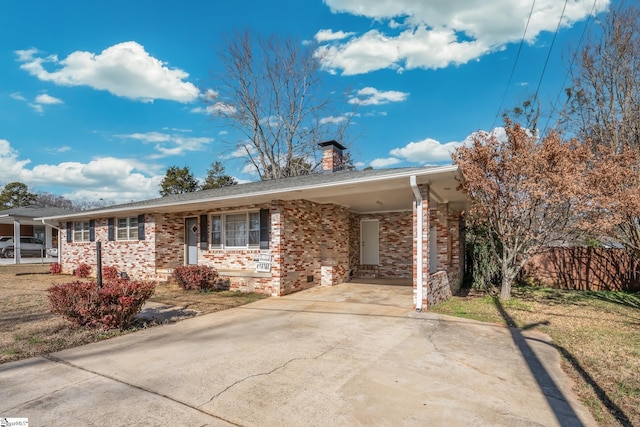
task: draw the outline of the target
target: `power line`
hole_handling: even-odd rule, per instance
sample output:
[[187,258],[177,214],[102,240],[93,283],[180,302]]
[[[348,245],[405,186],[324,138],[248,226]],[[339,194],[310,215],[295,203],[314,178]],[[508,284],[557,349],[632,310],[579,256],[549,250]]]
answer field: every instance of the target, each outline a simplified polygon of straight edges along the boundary
[[553,104],[552,109],[548,117],[543,130],[542,134],[543,136],[546,132],[552,117],[555,111],[561,95],[573,66],[579,52],[579,48],[582,43],[594,13],[596,4],[598,0],[594,0],[591,10],[582,32],[574,53],[570,61],[569,66],[566,73],[560,89],[556,98]]
[[511,84],[512,80],[519,58],[528,28],[532,15],[535,6],[536,0],[533,0],[532,5],[527,21],[523,34],[511,72],[501,100],[500,105],[490,129],[493,129],[499,116],[507,94]]
[[563,19],[568,0],[565,0],[561,15],[552,40],[543,68],[536,90],[533,100],[536,101],[538,98],[538,94],[551,54],[562,20]]

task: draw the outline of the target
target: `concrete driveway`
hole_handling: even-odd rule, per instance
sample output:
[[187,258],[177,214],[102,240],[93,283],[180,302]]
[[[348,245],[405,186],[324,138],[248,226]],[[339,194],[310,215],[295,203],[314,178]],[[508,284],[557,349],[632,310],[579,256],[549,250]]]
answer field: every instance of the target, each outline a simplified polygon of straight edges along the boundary
[[331,288],[316,288],[279,298],[270,298],[242,307],[203,316],[52,354],[46,358],[33,358],[0,366],[0,417],[28,417],[31,426],[143,425],[344,426],[348,425],[547,426],[596,425],[586,409],[576,401],[559,366],[559,355],[541,334],[527,334],[497,326],[410,310],[412,289],[408,287],[348,283]]

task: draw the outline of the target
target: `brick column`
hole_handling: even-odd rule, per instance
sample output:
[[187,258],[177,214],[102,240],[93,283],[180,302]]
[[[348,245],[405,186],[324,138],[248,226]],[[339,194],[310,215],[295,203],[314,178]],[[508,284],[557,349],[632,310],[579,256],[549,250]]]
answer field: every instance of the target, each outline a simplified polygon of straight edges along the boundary
[[462,220],[461,213],[449,212],[449,228],[450,240],[449,244],[450,256],[450,262],[448,271],[449,281],[452,288],[452,294],[458,291],[461,285],[463,272],[464,237],[461,232],[461,224]]
[[437,204],[436,221],[437,240],[436,244],[437,252],[437,271],[445,271],[449,272],[450,266],[450,235],[449,220],[448,203]]
[[[421,207],[414,199],[413,210],[413,277],[414,299],[414,307],[416,306],[417,300],[418,275],[422,277],[422,303],[423,309],[428,307],[429,295],[428,297],[429,281],[429,250],[430,212],[429,207],[430,205],[429,186],[425,184],[419,184],[418,188],[423,199]],[[423,219],[422,234],[422,271],[418,271],[418,212],[419,208],[422,212]]]
[[284,207],[281,201],[273,201],[270,210],[271,231],[270,232],[270,250],[272,262],[271,271],[271,279],[274,295],[281,296],[283,288],[282,278],[284,269],[283,270],[284,256],[283,251],[285,247],[284,236],[283,232],[284,228]]

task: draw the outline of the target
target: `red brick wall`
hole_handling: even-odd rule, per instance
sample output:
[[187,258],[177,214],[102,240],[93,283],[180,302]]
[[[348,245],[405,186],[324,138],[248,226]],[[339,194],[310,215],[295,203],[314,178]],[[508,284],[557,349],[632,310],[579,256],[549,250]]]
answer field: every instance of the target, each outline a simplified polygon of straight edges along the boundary
[[[412,217],[412,225],[413,237],[412,254],[413,264],[412,268],[413,274],[414,300],[414,305],[417,305],[418,276],[422,276],[422,301],[423,307],[428,307],[429,282],[430,278],[429,269],[429,256],[430,248],[429,244],[430,224],[431,220],[430,209],[430,197],[428,185],[419,185],[418,189],[423,200],[422,207],[418,206],[415,202]],[[418,211],[421,208],[423,217],[422,238],[422,271],[418,271],[418,261],[419,257],[418,248]]]
[[428,287],[427,296],[428,302],[427,307],[446,301],[452,296],[452,291],[446,271],[438,271],[430,276]]
[[321,269],[321,285],[335,285],[347,281],[349,277],[350,263],[349,251],[351,246],[350,239],[351,214],[346,208],[334,205],[322,205],[322,227],[318,242],[320,245]]
[[449,211],[449,218],[448,222],[449,226],[449,233],[450,239],[449,248],[451,253],[448,271],[448,279],[453,293],[457,292],[461,287],[464,271],[464,258],[462,250],[464,239],[463,229],[464,223],[461,213]]
[[154,215],[146,214],[145,219],[145,240],[119,241],[108,241],[108,219],[95,219],[95,242],[77,242],[67,243],[66,232],[66,226],[62,223],[60,229],[62,250],[61,255],[61,262],[63,269],[63,273],[71,274],[79,264],[84,263],[92,266],[92,275],[95,276],[97,263],[96,242],[100,240],[102,247],[102,266],[115,266],[119,271],[127,273],[130,277],[138,279],[149,279],[155,275],[155,220]]

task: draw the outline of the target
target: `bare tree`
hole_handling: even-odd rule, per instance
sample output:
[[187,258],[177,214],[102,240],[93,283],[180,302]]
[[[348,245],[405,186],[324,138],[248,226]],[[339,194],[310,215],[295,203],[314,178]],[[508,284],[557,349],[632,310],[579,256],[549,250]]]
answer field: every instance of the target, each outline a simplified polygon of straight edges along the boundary
[[308,173],[318,169],[320,162],[316,143],[333,139],[343,142],[352,115],[348,113],[338,114],[333,110],[337,95],[325,89],[320,59],[316,54],[313,45],[290,39],[280,39],[274,36],[254,40],[248,32],[236,34],[227,40],[219,55],[224,70],[214,77],[215,91],[208,91],[208,109],[213,115],[239,131],[242,136],[235,146],[263,180],[267,180]]
[[501,279],[500,298],[510,299],[512,283],[526,262],[534,255],[550,245],[562,243],[578,230],[574,227],[585,208],[587,189],[585,184],[587,176],[587,162],[590,157],[590,150],[576,140],[565,142],[557,133],[553,132],[540,141],[527,130],[505,118],[505,138],[499,138],[495,133],[477,132],[471,145],[457,148],[453,155],[454,161],[459,166],[464,178],[460,188],[469,194],[471,200],[470,219],[474,225],[482,226],[488,237],[488,257],[498,263]]
[[35,204],[38,206],[47,207],[56,207],[68,209],[70,210],[74,208],[73,202],[63,196],[55,195],[51,193],[43,192],[39,192],[36,196]]
[[594,208],[602,215],[593,223],[598,237],[621,243],[629,250],[640,256],[640,58],[640,7],[636,4],[621,3],[606,14],[579,54],[579,65],[572,71],[573,88],[569,91],[572,123],[582,139],[592,147],[598,158],[593,167]]

